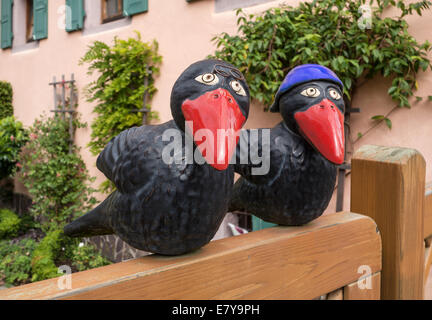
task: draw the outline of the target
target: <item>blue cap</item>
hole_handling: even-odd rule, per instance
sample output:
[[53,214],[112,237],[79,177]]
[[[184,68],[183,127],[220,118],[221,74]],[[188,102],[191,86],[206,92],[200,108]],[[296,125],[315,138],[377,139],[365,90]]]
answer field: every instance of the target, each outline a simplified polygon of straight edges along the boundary
[[298,85],[312,81],[324,80],[333,82],[338,85],[343,91],[343,84],[342,82],[333,71],[328,68],[321,65],[315,64],[303,64],[292,69],[286,76],[284,80],[276,93],[274,101],[270,109],[271,112],[279,112],[279,100],[281,95],[289,90],[294,87]]

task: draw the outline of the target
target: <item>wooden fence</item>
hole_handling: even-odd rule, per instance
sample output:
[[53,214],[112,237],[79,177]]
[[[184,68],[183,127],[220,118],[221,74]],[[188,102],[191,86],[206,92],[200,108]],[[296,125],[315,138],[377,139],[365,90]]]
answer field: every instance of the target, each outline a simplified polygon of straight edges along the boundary
[[[298,227],[274,227],[239,236],[213,241],[194,253],[173,257],[153,255],[73,274],[68,278],[64,276],[0,291],[0,299],[311,299],[323,297],[330,299],[422,299],[424,282],[431,266],[432,208],[432,185],[425,187],[425,161],[419,153],[411,149],[365,146],[359,149],[352,160],[352,173],[351,212],[340,212],[323,216],[304,226]],[[70,279],[70,287],[64,288]]]

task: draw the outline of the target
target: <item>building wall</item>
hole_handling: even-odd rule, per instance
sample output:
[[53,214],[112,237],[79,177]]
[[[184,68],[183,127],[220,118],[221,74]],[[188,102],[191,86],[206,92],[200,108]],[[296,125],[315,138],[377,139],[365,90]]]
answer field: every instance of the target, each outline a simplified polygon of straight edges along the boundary
[[[68,33],[63,28],[65,0],[49,0],[48,38],[29,46],[0,50],[0,79],[11,82],[14,90],[14,105],[16,117],[26,125],[30,125],[43,112],[49,112],[53,106],[52,86],[47,85],[55,75],[58,80],[63,73],[67,78],[74,72],[79,91],[79,111],[86,122],[90,124],[93,118],[92,109],[94,105],[87,102],[81,89],[93,79],[86,74],[87,65],[79,66],[78,62],[93,41],[98,40],[111,43],[114,36],[124,39],[135,36],[134,30],[140,31],[143,41],[151,41],[155,38],[159,43],[159,52],[163,57],[160,75],[155,84],[158,90],[152,101],[152,108],[159,112],[160,123],[171,119],[169,100],[171,89],[176,79],[183,70],[192,63],[214,52],[215,46],[211,41],[212,37],[222,32],[236,33],[236,21],[235,12],[231,10],[233,2],[220,0],[204,0],[188,2],[184,0],[149,0],[149,8],[148,12],[102,26],[95,20],[86,20],[84,30]],[[383,123],[353,145],[354,150],[364,144],[395,145],[415,148],[423,154],[427,161],[427,181],[432,180],[432,145],[429,140],[432,135],[432,103],[425,101],[413,105],[412,110],[400,109],[392,114],[393,128],[390,132]],[[390,81],[378,78],[368,82],[359,89],[354,101],[354,107],[361,107],[361,113],[351,115],[352,138],[356,138],[358,132],[364,132],[373,124],[370,119],[373,115],[384,114],[393,107],[393,103],[386,93]],[[253,102],[249,118],[246,124],[247,128],[272,126],[281,120],[280,115],[262,112],[263,106]],[[98,177],[95,186],[103,181],[103,176],[95,167],[95,157],[91,155],[86,145],[89,141],[90,127],[77,130],[76,139],[77,144],[82,147],[82,155],[91,174]],[[432,26],[432,10],[420,17],[408,17],[412,34],[420,41],[432,41],[430,33]],[[237,2],[246,8],[245,12],[259,12],[282,3],[297,4],[297,0],[282,1],[256,0],[240,0]],[[431,71],[420,75],[419,82],[420,88],[416,95],[425,96],[432,95],[432,82]],[[345,210],[349,210],[349,175],[345,191]],[[86,0],[86,8],[93,7],[96,0]],[[335,211],[335,203],[333,199],[327,212]],[[17,38],[22,37],[19,32],[17,28]],[[14,18],[17,22],[19,18],[15,13]],[[18,190],[23,190],[21,186],[17,185]]]

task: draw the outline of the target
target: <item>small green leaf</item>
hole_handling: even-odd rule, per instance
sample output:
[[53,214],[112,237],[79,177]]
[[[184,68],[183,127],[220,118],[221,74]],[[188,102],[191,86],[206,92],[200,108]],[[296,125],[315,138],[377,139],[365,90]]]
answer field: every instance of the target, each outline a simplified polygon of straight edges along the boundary
[[392,122],[389,118],[385,118],[385,120],[386,124],[389,129],[392,129]]
[[382,115],[376,115],[370,118],[373,120],[382,120],[386,118]]

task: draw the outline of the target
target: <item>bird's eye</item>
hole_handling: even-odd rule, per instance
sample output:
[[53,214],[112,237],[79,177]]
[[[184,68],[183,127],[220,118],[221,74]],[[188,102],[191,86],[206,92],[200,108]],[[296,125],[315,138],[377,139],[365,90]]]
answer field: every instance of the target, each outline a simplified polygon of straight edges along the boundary
[[319,96],[320,95],[320,91],[316,88],[312,87],[311,87],[304,89],[301,93],[301,95],[309,97],[314,97],[314,98]]
[[334,89],[330,89],[329,92],[330,95],[332,99],[336,100],[340,100],[341,98],[341,96],[338,91]]
[[243,87],[240,83],[241,82],[237,81],[234,80],[230,82],[230,85],[235,92],[237,94],[242,96],[246,96],[246,93]]
[[219,81],[219,79],[215,74],[211,73],[207,73],[205,74],[199,75],[199,76],[195,78],[195,80],[201,83],[208,85],[214,85],[218,83]]

